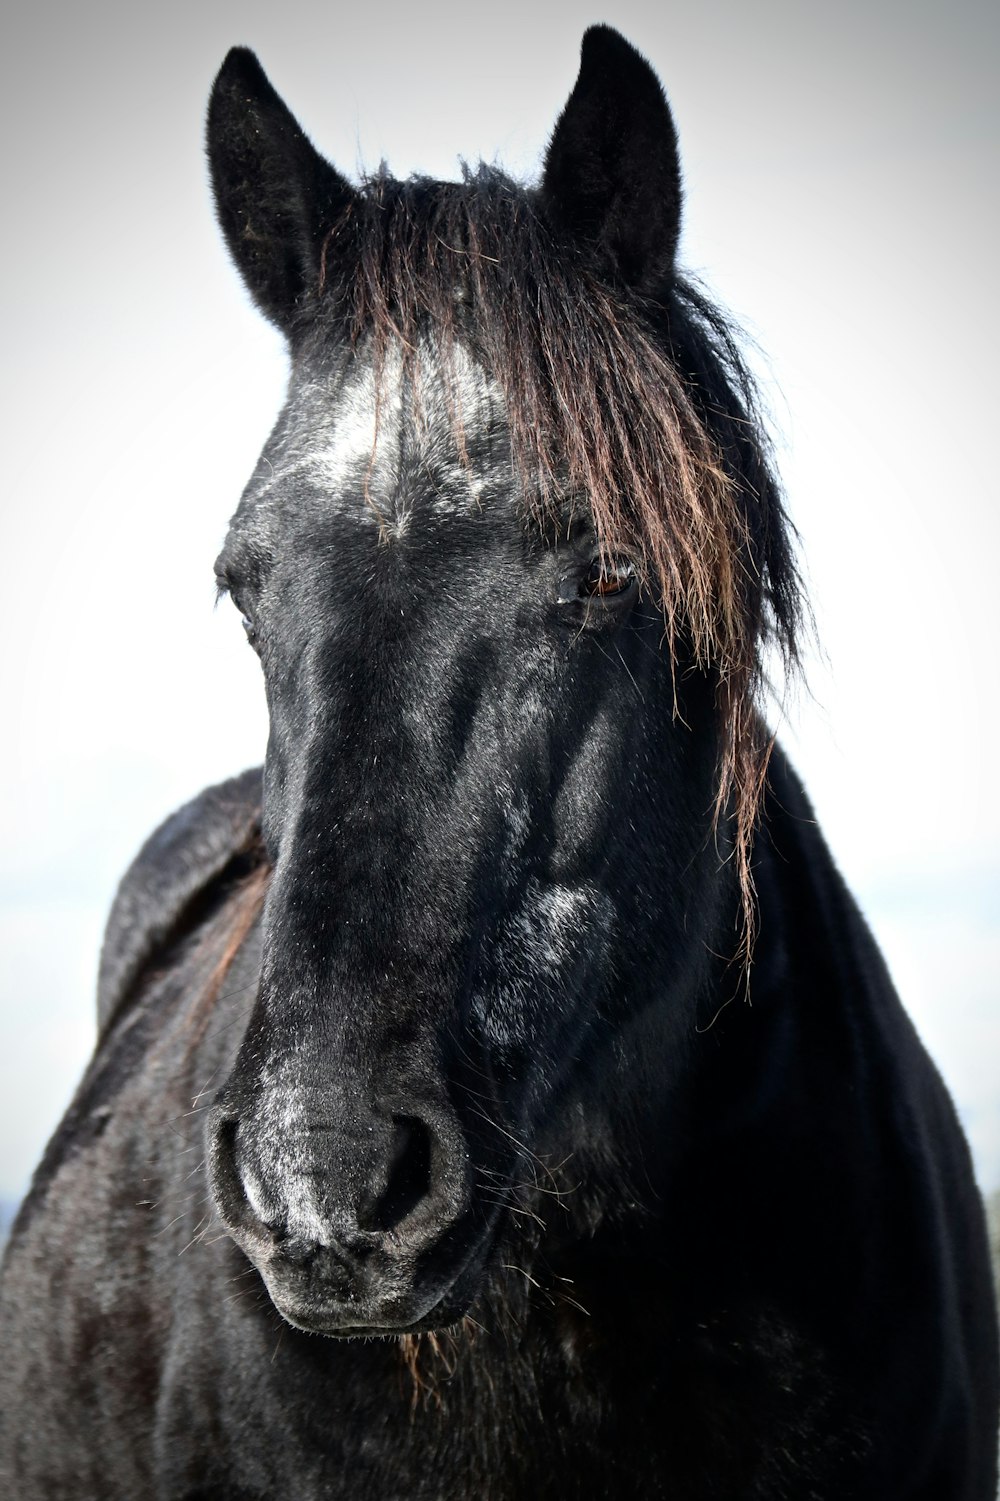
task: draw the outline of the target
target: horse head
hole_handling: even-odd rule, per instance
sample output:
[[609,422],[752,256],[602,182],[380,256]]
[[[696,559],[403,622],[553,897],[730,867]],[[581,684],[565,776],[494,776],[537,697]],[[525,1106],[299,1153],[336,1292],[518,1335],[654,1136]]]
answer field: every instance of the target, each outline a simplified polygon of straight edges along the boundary
[[[402,1332],[454,1323],[471,1304],[540,1171],[574,1154],[571,1176],[585,1187],[565,1212],[582,1235],[635,1187],[607,1183],[608,1142],[644,1111],[662,1112],[680,1075],[696,991],[714,948],[736,946],[747,837],[763,750],[753,703],[763,638],[791,639],[794,585],[776,493],[746,421],[733,352],[674,269],[681,206],[676,140],[667,103],[649,66],[613,30],[595,27],[584,40],[580,75],[548,148],[540,185],[529,191],[485,167],[452,184],[377,175],[355,188],[315,151],[247,51],[231,53],[214,87],[207,137],[220,223],[251,295],[288,338],[292,366],[286,403],[237,511],[216,568],[261,661],[270,714],[262,829],[271,866],[259,993],[231,1074],[210,1114],[212,1188],[225,1226],[261,1272],[276,1307],[296,1326],[337,1334]],[[622,1078],[656,1080],[622,1109]]]

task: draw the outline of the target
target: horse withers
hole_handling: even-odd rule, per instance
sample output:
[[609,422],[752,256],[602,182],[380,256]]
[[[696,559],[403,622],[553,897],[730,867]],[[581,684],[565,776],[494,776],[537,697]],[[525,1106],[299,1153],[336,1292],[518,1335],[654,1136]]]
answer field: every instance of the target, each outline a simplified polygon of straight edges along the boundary
[[266,766],[207,792],[154,833],[120,887],[104,944],[99,1047],[17,1220],[4,1267],[0,1475],[20,1501],[318,1501],[322,1498],[723,1498],[727,1501],[988,1501],[996,1483],[997,1349],[982,1208],[951,1101],[898,1002],[875,944],[833,865],[794,773],[771,743],[760,709],[765,651],[795,662],[802,603],[788,528],[738,349],[721,316],[675,266],[681,199],[675,132],[656,76],[614,30],[586,33],[579,77],[530,190],[483,166],[455,184],[377,174],[355,187],[315,152],[248,51],[230,53],[212,93],[207,144],[221,226],[248,289],[291,347],[289,396],[232,523],[216,572],[260,658],[271,716]]

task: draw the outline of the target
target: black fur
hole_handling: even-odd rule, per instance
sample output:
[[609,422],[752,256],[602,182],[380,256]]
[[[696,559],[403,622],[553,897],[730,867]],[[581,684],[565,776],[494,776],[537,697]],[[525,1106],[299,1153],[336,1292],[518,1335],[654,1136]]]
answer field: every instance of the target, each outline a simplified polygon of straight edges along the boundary
[[199,904],[213,882],[231,880],[250,856],[259,837],[261,788],[258,769],[207,790],[169,818],[149,838],[121,881],[108,921],[100,960],[97,1007],[100,1032],[131,995],[149,965],[158,961],[183,930],[193,930],[204,916]]
[[[248,53],[226,61],[209,118],[219,215],[249,288],[293,344],[290,396],[216,564],[261,659],[272,720],[266,767],[205,794],[155,834],[121,886],[102,959],[102,1040],[11,1234],[0,1303],[0,1480],[22,1501],[306,1501],[641,1497],[700,1501],[994,1501],[998,1346],[982,1208],[952,1103],[897,1000],[876,946],[831,861],[798,780],[776,751],[752,853],[758,929],[749,981],[733,958],[745,912],[726,814],[747,787],[721,779],[738,706],[752,704],[753,671],[738,692],[684,617],[664,644],[664,599],[601,534],[596,507],[568,481],[540,507],[517,432],[535,387],[504,381],[500,350],[529,372],[573,288],[586,286],[632,334],[596,336],[584,316],[550,369],[554,414],[589,389],[581,354],[620,362],[654,339],[725,472],[739,537],[717,537],[700,586],[710,604],[734,567],[748,576],[731,595],[754,654],[772,634],[793,658],[798,601],[788,533],[737,357],[720,318],[673,270],[679,207],[673,127],[653,73],[616,33],[596,27],[534,195],[492,172],[455,186],[379,179],[356,193],[314,154]],[[608,410],[555,428],[635,457],[609,384]]]
[[209,113],[208,152],[213,181],[226,187],[215,194],[219,220],[231,253],[261,311],[282,329],[287,329],[300,306],[315,288],[320,267],[323,238],[330,226],[348,206],[353,195],[349,185],[314,149],[267,79],[255,55],[246,48],[233,48],[226,58],[213,91]]
[[585,246],[606,269],[616,271],[626,283],[639,288],[655,287],[672,269],[680,227],[681,199],[680,170],[674,124],[660,85],[646,61],[612,27],[595,26],[584,34],[578,80],[554,131],[546,158],[541,191],[547,213],[576,246]]

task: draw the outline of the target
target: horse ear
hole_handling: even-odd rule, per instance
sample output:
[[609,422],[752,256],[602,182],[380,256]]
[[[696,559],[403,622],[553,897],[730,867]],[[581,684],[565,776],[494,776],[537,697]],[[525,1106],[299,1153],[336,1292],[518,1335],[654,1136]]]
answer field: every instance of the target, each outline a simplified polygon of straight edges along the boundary
[[619,273],[629,285],[646,291],[672,271],[680,225],[681,185],[675,128],[661,85],[647,61],[613,28],[603,25],[588,28],[582,40],[580,75],[557,123],[547,152],[541,188],[542,200],[549,220],[578,244],[590,246],[605,266]]
[[223,64],[212,90],[207,119],[207,149],[218,218],[231,254],[256,304],[286,335],[292,332],[296,309],[312,292],[318,292],[324,238],[356,196],[350,184],[317,152],[270,83],[252,50],[234,47]]

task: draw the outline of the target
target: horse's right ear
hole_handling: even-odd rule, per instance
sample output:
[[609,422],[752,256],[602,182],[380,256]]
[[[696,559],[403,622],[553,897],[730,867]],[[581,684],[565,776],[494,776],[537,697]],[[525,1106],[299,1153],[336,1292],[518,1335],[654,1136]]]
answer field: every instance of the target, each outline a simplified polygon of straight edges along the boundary
[[356,196],[350,184],[317,152],[269,82],[254,53],[242,47],[229,52],[214,84],[207,119],[207,148],[218,218],[234,260],[256,304],[285,334],[291,334],[299,306],[320,288],[323,240]]

